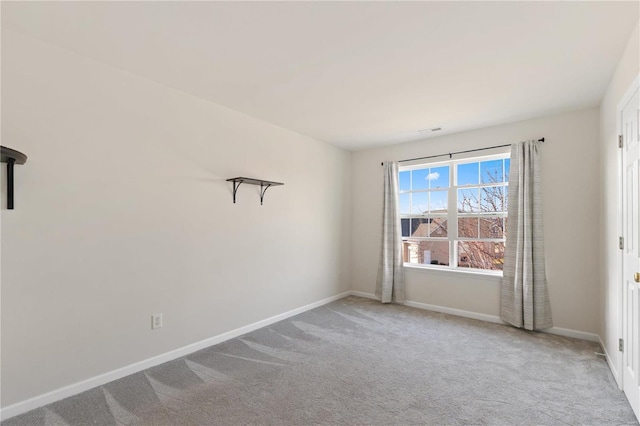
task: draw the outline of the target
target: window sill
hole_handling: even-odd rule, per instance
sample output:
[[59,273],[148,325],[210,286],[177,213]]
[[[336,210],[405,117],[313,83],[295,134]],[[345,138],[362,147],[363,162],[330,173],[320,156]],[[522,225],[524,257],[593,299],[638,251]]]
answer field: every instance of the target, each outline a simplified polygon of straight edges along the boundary
[[410,270],[421,271],[430,273],[434,272],[439,274],[452,275],[462,275],[471,276],[479,278],[486,278],[498,282],[502,280],[503,275],[502,271],[485,271],[476,269],[472,270],[467,268],[456,268],[442,267],[427,265],[421,265],[408,263],[404,263],[404,267]]

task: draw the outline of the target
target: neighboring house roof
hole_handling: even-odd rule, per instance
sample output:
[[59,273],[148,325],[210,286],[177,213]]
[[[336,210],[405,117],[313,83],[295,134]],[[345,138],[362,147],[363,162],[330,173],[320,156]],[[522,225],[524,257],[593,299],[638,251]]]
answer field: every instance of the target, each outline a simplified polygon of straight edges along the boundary
[[[459,227],[465,227],[470,229],[465,230],[459,229],[459,235],[463,237],[474,238],[474,237],[487,238],[503,238],[503,225],[500,221],[488,220],[496,217],[480,218],[479,227],[480,234],[477,236],[478,228],[478,217],[468,217],[466,218],[460,218]],[[447,223],[446,218],[431,218],[426,222],[420,223],[411,234],[412,237],[447,237]]]
[[434,218],[429,222],[421,223],[412,234],[412,236],[417,237],[443,237],[447,235],[446,219]]

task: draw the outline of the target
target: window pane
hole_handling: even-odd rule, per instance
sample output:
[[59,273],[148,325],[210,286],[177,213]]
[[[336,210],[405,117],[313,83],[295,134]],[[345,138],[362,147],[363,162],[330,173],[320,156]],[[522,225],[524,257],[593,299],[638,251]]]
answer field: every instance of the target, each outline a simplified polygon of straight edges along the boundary
[[509,180],[510,168],[510,159],[508,158],[504,160],[505,166],[504,165],[505,173],[505,182],[508,182]]
[[486,161],[480,163],[480,175],[481,183],[498,183],[503,182],[503,159]]
[[402,237],[409,237],[410,235],[410,219],[408,218],[401,218],[401,227]]
[[462,267],[489,270],[502,270],[504,257],[504,243],[500,242],[463,241],[458,243],[458,266]]
[[449,248],[450,246],[448,241],[403,241],[403,256],[404,262],[415,264],[449,265]]
[[411,172],[409,171],[402,171],[400,172],[399,173],[399,189],[401,192],[404,191],[408,191],[411,189],[410,186],[410,178]]
[[448,231],[447,221],[446,217],[437,217],[433,219],[431,232],[430,237],[434,238],[443,237],[447,237]]
[[446,213],[448,209],[447,210],[448,202],[448,190],[439,190],[435,191],[430,191],[430,213]]
[[478,218],[474,217],[468,217],[466,218],[458,218],[458,237],[463,238],[478,238]]
[[428,177],[429,173],[429,169],[419,169],[411,171],[412,175],[412,190],[428,189],[429,183]]
[[491,217],[487,218],[480,218],[480,238],[503,238],[504,234],[503,219],[499,217]]
[[458,197],[457,204],[458,212],[467,213],[478,212],[478,194],[479,188],[471,188],[467,189],[458,189]]
[[459,164],[457,167],[457,186],[478,184],[479,163],[475,163]]
[[424,214],[428,212],[428,192],[422,193],[412,193],[411,195],[412,199],[411,212],[412,215],[420,215]]
[[490,186],[481,188],[481,204],[480,208],[481,212],[497,212],[506,210],[506,206],[504,202],[504,198],[505,188],[501,186]]
[[410,236],[415,237],[431,237],[435,238],[442,237],[442,238],[447,237],[447,221],[446,217],[437,217],[433,218],[415,218],[411,220],[411,228],[412,232]]
[[429,181],[431,189],[444,188],[449,188],[449,166],[442,166],[444,167],[431,168],[429,173],[427,177]]
[[406,214],[406,215],[410,214],[410,194],[400,194],[399,196],[400,214],[402,215]]
[[418,237],[423,237],[427,236],[429,227],[430,227],[429,218],[411,218],[411,228],[409,236]]

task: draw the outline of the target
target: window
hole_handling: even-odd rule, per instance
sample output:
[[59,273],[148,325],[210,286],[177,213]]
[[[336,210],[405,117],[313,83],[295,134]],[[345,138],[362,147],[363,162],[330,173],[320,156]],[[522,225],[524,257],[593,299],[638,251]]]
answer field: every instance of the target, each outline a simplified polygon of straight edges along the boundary
[[503,266],[507,212],[507,193],[510,162],[508,154],[401,167],[399,174],[399,191],[403,246],[404,263],[454,268],[501,271]]

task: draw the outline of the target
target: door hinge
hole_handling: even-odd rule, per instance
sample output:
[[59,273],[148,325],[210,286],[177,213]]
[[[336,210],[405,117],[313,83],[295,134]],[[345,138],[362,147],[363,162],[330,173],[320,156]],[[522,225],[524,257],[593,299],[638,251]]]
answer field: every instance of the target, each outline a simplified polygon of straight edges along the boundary
[[620,338],[619,341],[619,350],[620,352],[624,352],[624,340]]
[[618,144],[619,148],[622,148],[623,146],[623,135],[619,135],[618,138]]
[[619,237],[619,249],[624,249],[624,237]]

